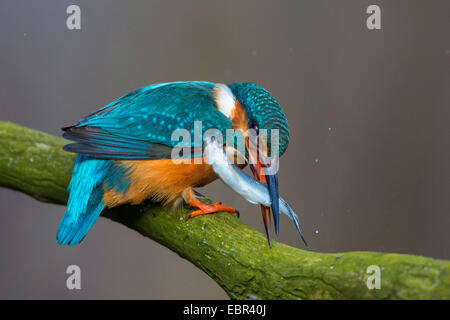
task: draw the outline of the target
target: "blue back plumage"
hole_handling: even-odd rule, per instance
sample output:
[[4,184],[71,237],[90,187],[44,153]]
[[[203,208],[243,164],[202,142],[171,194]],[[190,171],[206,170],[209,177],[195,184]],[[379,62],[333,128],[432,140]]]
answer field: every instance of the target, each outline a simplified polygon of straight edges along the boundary
[[[180,140],[172,140],[172,133],[177,129],[183,129],[189,131],[192,137],[194,136],[195,121],[200,121],[202,125],[202,132],[212,128],[218,129],[224,136],[231,125],[230,120],[221,113],[215,106],[214,95],[213,91],[215,84],[210,82],[189,81],[191,82],[176,82],[152,85],[136,90],[124,96],[83,118],[74,126],[65,128],[64,138],[78,142],[66,146],[65,150],[108,159],[155,159],[170,158],[172,147],[177,146]],[[191,139],[190,144],[182,147],[195,147],[198,140]]]
[[69,194],[69,198],[66,212],[59,226],[57,234],[57,240],[60,245],[67,244],[71,246],[81,241],[87,233],[100,214],[104,206],[102,199],[103,195],[102,184],[108,172],[113,164],[113,161],[97,159],[83,155],[78,155],[75,162],[71,180],[68,188]]
[[115,135],[126,138],[171,146],[175,146],[178,142],[170,140],[174,129],[185,129],[193,133],[194,121],[202,121],[203,131],[212,128],[217,128],[225,134],[225,130],[230,128],[230,121],[219,111],[215,107],[213,91],[215,84],[211,82],[190,81],[192,82],[175,82],[152,85],[138,89],[120,98],[103,108],[80,120],[77,126],[87,126],[100,127]]

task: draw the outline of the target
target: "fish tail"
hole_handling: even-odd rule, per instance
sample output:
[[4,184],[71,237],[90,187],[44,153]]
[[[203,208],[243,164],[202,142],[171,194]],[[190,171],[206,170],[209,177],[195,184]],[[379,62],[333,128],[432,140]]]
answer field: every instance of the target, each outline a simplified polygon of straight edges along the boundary
[[279,200],[280,207],[280,211],[286,215],[293,221],[300,236],[305,245],[308,247],[308,245],[303,234],[298,216],[296,214],[288,204],[280,197]]

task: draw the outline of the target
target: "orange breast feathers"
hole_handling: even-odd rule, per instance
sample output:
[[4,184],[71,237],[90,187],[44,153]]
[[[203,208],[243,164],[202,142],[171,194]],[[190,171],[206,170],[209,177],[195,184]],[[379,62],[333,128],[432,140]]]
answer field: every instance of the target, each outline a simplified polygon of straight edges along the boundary
[[194,163],[194,159],[191,159],[191,163],[174,163],[172,159],[159,160],[117,161],[116,164],[124,167],[128,170],[127,177],[130,181],[130,186],[124,195],[113,190],[107,190],[104,186],[104,191],[103,200],[106,206],[111,207],[127,203],[136,204],[140,203],[146,199],[151,198],[157,201],[166,204],[177,199],[186,188],[201,187],[217,179],[216,175],[205,159],[201,159],[203,163],[199,164]]

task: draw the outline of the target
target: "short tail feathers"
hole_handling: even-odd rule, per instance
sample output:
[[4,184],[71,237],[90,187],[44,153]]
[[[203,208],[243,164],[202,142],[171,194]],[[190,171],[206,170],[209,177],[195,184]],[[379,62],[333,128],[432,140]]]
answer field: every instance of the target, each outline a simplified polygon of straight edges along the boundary
[[102,199],[103,195],[102,184],[107,173],[111,165],[111,161],[97,159],[83,155],[78,155],[75,162],[71,180],[68,188],[69,196],[67,210],[59,226],[56,239],[59,244],[72,246],[77,243],[81,242],[100,214],[104,206]]

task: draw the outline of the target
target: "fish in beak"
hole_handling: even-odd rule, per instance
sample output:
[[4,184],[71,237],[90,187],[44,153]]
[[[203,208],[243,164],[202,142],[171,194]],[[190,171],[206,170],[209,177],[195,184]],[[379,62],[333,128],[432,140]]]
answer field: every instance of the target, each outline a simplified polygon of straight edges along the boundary
[[[263,218],[266,228],[266,233],[268,237],[269,245],[271,245],[269,229],[270,217],[270,210],[273,204],[267,184],[260,181],[248,175],[231,162],[222,144],[217,143],[214,139],[205,139],[205,143],[204,154],[207,161],[219,178],[228,186],[238,194],[248,201],[253,204],[260,204],[262,209]],[[298,217],[286,201],[279,197],[278,205],[279,211],[289,217],[293,222],[303,241],[307,247],[306,241],[303,235]],[[254,175],[259,175],[257,168]]]
[[256,139],[252,139],[251,137],[247,136],[245,144],[248,153],[249,161],[249,165],[253,174],[254,178],[258,181],[266,184],[269,192],[271,203],[271,207],[267,207],[261,204],[261,211],[262,215],[267,238],[270,246],[271,246],[270,222],[270,210],[272,213],[276,233],[278,236],[279,230],[279,200],[278,177],[277,171],[278,167],[278,158],[276,157],[269,158],[266,154],[266,144],[262,137],[256,137]]

